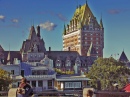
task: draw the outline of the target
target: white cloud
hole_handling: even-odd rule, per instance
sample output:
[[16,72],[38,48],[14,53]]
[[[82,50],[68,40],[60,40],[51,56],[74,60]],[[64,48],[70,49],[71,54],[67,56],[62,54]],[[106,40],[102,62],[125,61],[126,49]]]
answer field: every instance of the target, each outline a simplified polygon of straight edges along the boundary
[[43,23],[41,23],[40,26],[43,30],[44,29],[48,31],[50,31],[54,30],[57,25],[49,21]]
[[5,16],[1,15],[0,16],[0,20],[4,22],[5,20]]
[[18,23],[20,21],[17,19],[12,19],[13,24],[14,23]]

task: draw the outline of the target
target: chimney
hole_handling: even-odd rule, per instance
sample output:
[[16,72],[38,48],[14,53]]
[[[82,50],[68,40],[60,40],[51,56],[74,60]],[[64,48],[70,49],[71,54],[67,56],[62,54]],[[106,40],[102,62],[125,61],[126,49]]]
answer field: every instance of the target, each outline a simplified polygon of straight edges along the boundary
[[51,47],[49,47],[49,53],[51,51]]

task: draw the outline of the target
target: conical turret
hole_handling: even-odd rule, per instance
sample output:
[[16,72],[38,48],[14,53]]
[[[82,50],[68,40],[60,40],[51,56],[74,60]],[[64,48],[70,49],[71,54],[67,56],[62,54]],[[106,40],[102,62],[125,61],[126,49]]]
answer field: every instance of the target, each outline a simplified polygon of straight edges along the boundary
[[34,38],[35,36],[36,38],[36,34],[34,26],[31,26],[30,33],[28,39],[30,40]]
[[124,62],[128,62],[129,61],[124,51],[124,49],[119,59],[119,61]]

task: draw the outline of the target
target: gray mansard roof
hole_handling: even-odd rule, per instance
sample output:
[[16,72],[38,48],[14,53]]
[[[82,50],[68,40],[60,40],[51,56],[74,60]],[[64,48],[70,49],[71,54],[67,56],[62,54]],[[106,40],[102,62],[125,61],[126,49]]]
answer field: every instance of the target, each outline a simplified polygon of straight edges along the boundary
[[55,67],[55,63],[58,58],[61,60],[62,64],[66,64],[65,63],[68,57],[70,60],[72,65],[73,64],[74,66],[77,57],[79,57],[79,58],[81,62],[81,64],[93,65],[91,64],[95,61],[94,60],[98,59],[96,57],[86,56],[80,56],[77,51],[47,51],[48,57],[54,61],[54,65]]

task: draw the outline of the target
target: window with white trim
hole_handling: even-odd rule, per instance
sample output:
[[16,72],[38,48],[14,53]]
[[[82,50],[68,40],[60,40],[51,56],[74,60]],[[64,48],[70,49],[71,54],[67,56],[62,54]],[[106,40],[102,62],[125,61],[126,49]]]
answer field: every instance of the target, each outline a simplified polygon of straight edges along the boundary
[[81,88],[81,82],[65,82],[65,88]]

